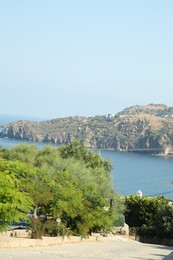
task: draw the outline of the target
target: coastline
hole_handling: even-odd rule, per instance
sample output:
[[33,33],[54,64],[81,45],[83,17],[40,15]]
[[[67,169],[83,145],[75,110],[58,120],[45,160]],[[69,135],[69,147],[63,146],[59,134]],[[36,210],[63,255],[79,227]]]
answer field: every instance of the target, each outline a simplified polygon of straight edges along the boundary
[[[148,152],[147,149],[126,149],[128,150],[122,149],[104,148],[95,147],[91,146],[88,146],[88,149],[96,151],[107,151],[123,153],[134,153],[146,155],[162,157],[167,158],[173,158],[173,153],[169,154],[157,152],[152,153],[152,149],[151,148]],[[0,139],[3,140],[7,140],[15,142],[24,143],[28,143],[42,146],[49,145],[57,147],[61,146],[59,145],[61,144],[52,143],[54,142],[49,142],[35,141],[24,139],[11,138],[7,137],[1,137],[0,135]],[[164,149],[159,149],[162,150]]]

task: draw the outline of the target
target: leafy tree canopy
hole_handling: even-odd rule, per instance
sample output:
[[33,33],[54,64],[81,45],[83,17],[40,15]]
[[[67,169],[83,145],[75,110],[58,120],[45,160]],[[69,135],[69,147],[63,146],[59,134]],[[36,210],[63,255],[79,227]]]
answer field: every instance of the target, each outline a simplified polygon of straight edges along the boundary
[[[15,221],[19,221],[19,219],[27,219],[27,213],[32,209],[33,203],[32,199],[31,198],[27,192],[25,192],[22,180],[25,173],[27,169],[27,165],[23,163],[19,162],[16,162],[8,161],[4,159],[0,158],[0,215],[1,223],[0,228],[4,227],[4,226],[7,222],[9,223]],[[28,169],[28,173],[30,171],[29,167]]]
[[132,195],[125,198],[125,208],[126,206],[125,215],[126,223],[131,227],[137,228],[137,234],[143,237],[156,238],[173,238],[173,203],[163,196],[159,196],[155,198],[147,197],[141,197]]
[[[16,187],[16,195],[19,192],[29,197],[27,202],[33,202],[33,207],[34,217],[37,218],[39,214],[52,215],[55,219],[60,217],[62,226],[76,234],[87,234],[93,231],[106,230],[110,229],[116,217],[116,212],[122,210],[122,203],[119,196],[115,193],[110,175],[111,165],[110,161],[103,159],[99,153],[95,153],[88,150],[85,145],[75,142],[67,146],[56,147],[46,146],[42,149],[38,149],[35,145],[19,145],[10,149],[1,149],[0,155],[2,162],[5,162],[3,168],[3,173],[12,168],[15,178],[19,183]],[[26,212],[30,207],[26,208]],[[6,219],[4,214],[3,219]]]

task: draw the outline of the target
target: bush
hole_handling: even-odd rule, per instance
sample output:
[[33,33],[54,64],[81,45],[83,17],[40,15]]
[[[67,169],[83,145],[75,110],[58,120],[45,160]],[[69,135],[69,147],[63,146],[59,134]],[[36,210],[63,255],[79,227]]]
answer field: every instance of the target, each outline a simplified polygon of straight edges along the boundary
[[145,225],[136,229],[136,235],[137,235],[144,238],[156,238],[158,236],[157,232],[158,234],[156,227],[151,226],[147,226]]
[[43,226],[43,233],[46,235],[54,237],[56,236],[60,236],[64,237],[67,233],[67,231],[65,227],[62,223],[60,224],[55,221],[55,220],[49,220],[51,221],[46,221]]
[[137,233],[136,229],[138,228],[135,227],[130,227],[129,230],[129,235],[131,236],[135,236]]
[[43,222],[41,220],[37,219],[32,219],[30,223],[31,231],[31,238],[36,239],[38,239],[42,237],[43,233]]
[[167,198],[162,197],[158,197],[154,198],[148,197],[139,198],[138,196],[130,196],[125,198],[125,202],[126,210],[125,212],[126,222],[130,227],[130,229],[135,226],[136,230],[136,235],[137,235],[143,238],[165,239],[165,238],[169,239],[173,239],[173,211],[172,202],[169,202]]

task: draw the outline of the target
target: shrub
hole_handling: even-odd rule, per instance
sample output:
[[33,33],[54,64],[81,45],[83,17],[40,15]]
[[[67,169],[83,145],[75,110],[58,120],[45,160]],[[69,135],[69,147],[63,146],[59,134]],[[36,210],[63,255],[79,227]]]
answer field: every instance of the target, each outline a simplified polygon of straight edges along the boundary
[[43,222],[41,220],[37,219],[31,219],[30,225],[31,229],[31,238],[36,239],[38,239],[42,237],[43,233]]
[[46,235],[55,237],[56,236],[60,236],[64,237],[68,233],[67,230],[63,224],[61,222],[60,224],[58,223],[54,220],[49,220],[51,221],[46,221],[43,226],[43,233]]
[[136,235],[140,236],[144,238],[153,238],[162,239],[166,238],[170,239],[173,238],[173,209],[172,202],[170,202],[165,198],[163,196],[154,198],[148,197],[139,198],[138,196],[130,196],[125,198],[125,202],[126,210],[125,212],[126,222],[130,227],[136,229]]

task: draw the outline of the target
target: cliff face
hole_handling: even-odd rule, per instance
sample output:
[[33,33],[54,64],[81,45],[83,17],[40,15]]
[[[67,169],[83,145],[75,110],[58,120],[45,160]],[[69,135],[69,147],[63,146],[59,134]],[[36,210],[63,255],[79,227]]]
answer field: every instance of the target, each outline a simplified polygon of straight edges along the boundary
[[22,121],[18,121],[14,123],[2,125],[3,130],[0,136],[19,139],[53,143],[58,144],[68,144],[75,139],[81,142],[85,142],[88,147],[94,147],[102,149],[109,149],[131,151],[156,152],[156,153],[168,151],[172,151],[173,139],[173,108],[162,105],[157,105],[151,104],[147,106],[136,106],[124,109],[123,111],[114,115],[89,117],[71,117],[55,119],[41,122]]

